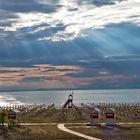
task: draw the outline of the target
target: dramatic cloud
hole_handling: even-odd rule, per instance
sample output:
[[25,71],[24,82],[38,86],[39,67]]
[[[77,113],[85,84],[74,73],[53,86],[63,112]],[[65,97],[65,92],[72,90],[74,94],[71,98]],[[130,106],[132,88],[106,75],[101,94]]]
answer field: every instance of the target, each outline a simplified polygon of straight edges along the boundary
[[[104,70],[100,70],[93,68],[84,68],[76,66],[67,66],[63,65],[59,66],[54,66],[45,64],[41,64],[39,65],[35,65],[32,67],[1,67],[0,70],[0,87],[4,89],[4,88],[21,89],[19,90],[26,89],[44,89],[65,88],[78,88],[82,86],[96,86],[97,83],[108,83],[108,84],[124,82],[133,82],[138,77],[135,75],[129,75],[129,76],[125,74],[111,74],[111,70],[109,73],[107,70],[103,69]],[[94,75],[90,74],[92,73],[96,73]]]
[[0,0],[0,9],[2,9],[8,11],[19,13],[20,11],[20,13],[24,12],[22,13],[29,12],[41,12],[48,13],[55,12],[57,8],[57,6],[50,5],[46,5],[36,2],[38,1],[33,0],[27,1],[29,0],[10,0],[6,1],[4,0]]
[[[69,82],[65,80],[64,76],[69,73],[76,73],[82,70],[77,66],[67,66],[63,65],[61,66],[54,66],[45,64],[39,65],[35,65],[32,67],[1,67],[0,70],[0,87],[4,87],[11,86],[17,87],[22,85],[26,85],[27,88],[28,86],[32,88],[33,88],[34,83],[35,85],[39,84],[40,85],[36,87],[45,88],[57,88],[68,87],[66,86]],[[71,82],[69,85],[73,86],[72,85]],[[42,85],[43,83],[43,87]],[[35,89],[35,86],[34,87]]]
[[[126,22],[134,23],[138,25],[140,24],[140,4],[139,0],[82,0],[72,0],[68,2],[65,0],[55,0],[51,1],[43,0],[39,0],[23,1],[17,2],[17,0],[8,1],[0,0],[0,9],[13,12],[10,16],[16,16],[16,18],[7,18],[11,25],[0,26],[4,33],[5,32],[10,31],[17,32],[21,29],[27,28],[29,27],[34,29],[24,30],[24,34],[29,34],[40,33],[42,30],[47,32],[42,36],[38,36],[38,40],[42,41],[43,40],[49,40],[56,41],[67,40],[71,40],[78,37],[86,35],[85,30],[93,29],[102,28],[107,25],[112,24],[116,24]],[[58,28],[58,30],[54,32],[53,28]],[[46,29],[52,29],[51,32]],[[60,29],[60,25],[64,27]],[[4,12],[6,11],[2,11],[2,13]],[[36,29],[33,28],[36,27]]]
[[68,0],[70,1],[62,0],[0,0],[0,90],[48,89],[73,89],[106,88],[139,88],[140,76],[140,16],[140,4],[139,0]]

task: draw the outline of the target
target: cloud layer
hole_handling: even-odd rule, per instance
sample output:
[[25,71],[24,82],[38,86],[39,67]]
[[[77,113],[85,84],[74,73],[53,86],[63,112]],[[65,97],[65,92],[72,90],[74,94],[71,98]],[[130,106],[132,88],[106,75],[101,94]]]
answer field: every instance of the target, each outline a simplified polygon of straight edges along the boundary
[[140,4],[139,0],[72,0],[68,1],[64,0],[0,0],[0,90],[21,90],[26,89],[30,90],[37,89],[54,89],[58,88],[69,89],[76,88],[74,89],[105,88],[139,88],[140,76],[140,25]]
[[[138,25],[140,24],[140,4],[139,0],[82,0],[72,0],[68,2],[64,0],[54,0],[50,1],[46,0],[39,0],[23,1],[17,2],[17,0],[8,1],[0,0],[0,6],[1,12],[6,14],[6,21],[10,23],[8,25],[3,23],[3,26],[0,26],[0,29],[3,30],[3,33],[8,34],[7,32],[20,32],[23,28],[24,33],[32,35],[33,34],[39,34],[43,32],[44,34],[37,37],[36,40],[53,40],[51,41],[71,40],[78,37],[86,35],[85,30],[95,29],[102,28],[107,25],[112,24],[116,24],[124,22],[134,23]],[[0,22],[2,25],[3,18]],[[4,19],[5,17],[1,14],[0,14]],[[28,28],[32,28],[29,31]]]

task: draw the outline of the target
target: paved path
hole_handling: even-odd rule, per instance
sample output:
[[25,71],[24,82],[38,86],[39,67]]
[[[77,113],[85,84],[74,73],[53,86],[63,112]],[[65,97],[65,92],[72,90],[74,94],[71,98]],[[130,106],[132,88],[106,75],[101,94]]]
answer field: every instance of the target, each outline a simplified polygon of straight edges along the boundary
[[64,125],[65,124],[58,124],[58,129],[59,129],[66,132],[80,137],[84,138],[88,140],[102,140],[100,139],[89,136],[86,135],[78,132],[76,132],[66,128]]
[[[58,127],[58,129],[59,129],[66,132],[80,137],[84,138],[88,140],[100,140],[102,139],[95,138],[81,133],[73,131],[65,127],[64,124],[54,123],[21,123],[18,125],[29,126],[48,126],[53,125]],[[140,122],[128,122],[124,123],[117,123],[115,124],[122,125],[140,125]],[[69,125],[73,124],[71,125],[75,124],[84,125],[86,126],[84,127],[89,127],[85,125],[88,124],[89,123],[65,123],[65,124]],[[101,123],[102,126],[106,125],[104,124],[106,123]],[[7,125],[7,123],[4,124]]]
[[122,125],[126,125],[124,124],[129,125],[140,125],[140,122],[127,122],[125,123],[117,123],[115,124]]
[[21,123],[18,125],[29,126],[42,126],[40,125],[44,126],[51,125],[55,125],[55,126],[59,124],[57,123]]
[[[29,126],[30,125],[34,126],[37,125],[57,125],[61,123],[20,123],[20,125]],[[126,122],[122,123],[116,123],[114,124],[121,125],[140,125],[140,122]],[[90,123],[64,123],[67,125],[75,125],[73,124],[80,125],[86,125]],[[104,123],[99,123],[103,126],[106,124]]]

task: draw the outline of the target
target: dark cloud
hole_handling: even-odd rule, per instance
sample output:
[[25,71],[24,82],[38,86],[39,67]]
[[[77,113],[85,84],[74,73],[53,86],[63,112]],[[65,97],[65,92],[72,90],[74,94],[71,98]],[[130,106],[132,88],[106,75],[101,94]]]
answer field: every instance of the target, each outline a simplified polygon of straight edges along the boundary
[[78,8],[70,8],[67,10],[72,11],[78,11]]
[[52,5],[46,5],[36,2],[38,1],[32,0],[9,0],[11,1],[0,0],[0,9],[7,10],[5,11],[20,12],[41,12],[48,13],[55,12],[59,6],[55,5],[56,6]]
[[119,0],[94,0],[91,2],[97,6],[110,5],[116,4],[114,3],[117,1],[121,1]]
[[[6,35],[5,37],[1,38],[0,39],[3,44],[5,40],[13,41],[12,42],[12,47],[14,47],[18,45],[19,43],[22,46],[26,46],[28,45],[35,41],[35,43],[39,44],[39,43],[38,39],[40,38],[53,36],[55,34],[60,31],[64,31],[66,27],[65,25],[61,24],[57,24],[54,26],[52,26],[47,23],[42,23],[44,24],[37,25],[30,27],[24,27],[13,32],[14,31],[3,31],[4,29],[0,31],[1,32]],[[3,23],[0,22],[0,26],[5,27],[8,25],[11,25],[11,22],[7,22]],[[7,46],[11,46],[11,44],[7,44]],[[27,43],[30,42],[31,42],[31,43]],[[40,42],[42,42],[41,40]],[[41,29],[42,28],[44,29]]]
[[39,81],[37,82],[44,80],[49,80],[49,78],[43,76],[40,76],[36,77],[28,77],[24,78],[18,82],[28,82]]
[[[101,24],[99,28],[103,26],[103,29],[91,29],[91,24],[85,25],[95,20],[92,15],[87,15],[81,7],[84,5],[85,9],[94,5],[101,8],[107,5],[113,5],[124,0],[76,0],[69,5],[62,3],[60,4],[59,0],[6,0],[0,0],[0,80],[5,87],[1,89],[16,89],[27,88],[31,89],[46,88],[46,85],[54,86],[63,87],[65,83],[69,84],[68,88],[74,86],[77,88],[98,88],[129,87],[127,88],[140,87],[140,48],[139,46],[140,42],[139,38],[140,34],[140,27],[133,24],[126,23],[116,24],[105,26],[106,24],[120,22],[133,18],[135,24],[139,16],[136,11],[134,16],[130,14],[126,15],[123,20],[113,22],[113,18],[117,16],[113,14],[109,15],[107,19],[104,19],[104,15],[96,18],[103,18],[103,20],[99,20],[99,22],[106,22]],[[31,19],[31,26],[29,21],[26,25],[27,20],[22,17],[25,13],[28,19],[28,15],[32,13],[44,13],[39,15],[45,16],[42,23],[37,21],[36,17]],[[66,16],[64,13],[64,19],[59,14],[61,13],[59,10],[63,5],[66,10]],[[74,17],[80,21],[71,22],[69,18],[74,13],[79,13]],[[58,10],[58,18],[60,16],[56,21],[52,18]],[[53,39],[59,37],[58,42],[52,41]],[[46,13],[50,14],[50,18],[50,21],[45,19],[49,17]],[[88,19],[86,24],[82,18]],[[22,13],[21,17],[16,13]],[[84,28],[82,28],[80,22],[82,22]],[[68,66],[72,66],[76,67],[75,69]],[[116,10],[118,14],[121,12]],[[124,15],[116,15],[120,17]],[[43,66],[43,64],[47,64],[47,66]],[[74,32],[73,28],[77,29]],[[83,37],[84,34],[88,35]],[[75,12],[81,10],[81,12]],[[92,14],[92,11],[88,12]]]
[[36,2],[41,3],[46,5],[50,4],[48,5],[58,5],[59,4],[59,0],[35,0]]
[[9,73],[16,73],[20,71],[16,70],[0,70],[0,73],[6,73],[4,74]]
[[[20,34],[20,36],[21,38],[26,37],[29,39],[34,40],[38,40],[39,38],[43,38],[45,35],[45,37],[49,37],[55,34],[59,31],[64,31],[66,26],[62,24],[58,24],[54,26],[56,27],[53,27],[47,24],[48,23],[40,25],[38,29],[38,26],[33,26],[32,28],[28,27],[23,28],[18,30],[18,31]],[[39,29],[40,28],[43,27],[45,28],[43,30]]]
[[[61,64],[70,65],[78,65],[88,67],[99,68],[104,67],[110,67],[114,68],[119,67],[127,66],[129,67],[134,64],[139,63],[139,58],[140,50],[139,45],[139,40],[136,39],[140,33],[139,28],[133,25],[125,25],[119,24],[121,25],[116,25],[110,26],[102,30],[97,30],[88,35],[93,37],[91,40],[89,37],[82,39],[76,39],[72,41],[63,42],[57,42],[57,43],[49,41],[35,41],[35,35],[31,36],[27,35],[24,36],[22,40],[15,37],[13,32],[7,39],[9,43],[2,41],[1,42],[0,50],[1,48],[0,55],[0,65],[7,65],[5,66],[11,65],[24,66],[29,66],[33,64],[38,64],[47,63],[57,65]],[[119,31],[124,36],[116,36],[115,31]],[[133,30],[136,34],[130,34]],[[135,69],[137,65],[130,67]],[[134,41],[133,45],[129,40]],[[41,34],[45,33],[45,31],[41,31]],[[134,56],[128,55],[130,54],[134,54]],[[25,32],[26,29],[21,31]]]
[[[5,10],[1,10],[1,7],[0,10],[0,18],[1,20],[4,19],[2,20],[6,19],[4,20],[9,19],[14,19],[18,18],[18,17],[10,12]],[[2,22],[1,24],[3,23],[7,24],[5,23],[9,21],[4,21],[6,22]],[[1,2],[0,4],[1,6]]]
[[84,4],[92,4],[96,6],[102,6],[109,5],[113,5],[117,2],[121,2],[125,0],[78,0],[78,3],[79,5]]
[[[92,88],[95,86],[96,88],[113,87],[117,86],[122,87],[138,87],[138,81],[140,81],[140,54],[139,41],[140,29],[139,27],[131,24],[120,24],[116,25],[107,26],[103,29],[91,31],[88,31],[89,36],[82,38],[76,38],[75,40],[69,41],[52,42],[50,41],[36,41],[35,36],[32,38],[26,33],[22,39],[16,38],[15,33],[10,32],[11,35],[7,38],[8,42],[0,40],[0,63],[1,67],[11,67],[39,68],[36,64],[50,64],[51,66],[44,67],[41,72],[45,73],[54,72],[69,72],[64,74],[60,79],[60,77],[54,77],[50,79],[46,76],[36,76],[26,77],[23,71],[19,74],[23,74],[18,77],[25,77],[25,78],[17,80],[21,83],[34,81],[38,82],[48,80],[59,80],[61,81],[66,78],[69,77],[68,81],[71,80],[71,83],[75,83],[80,88]],[[60,66],[64,65],[68,66],[71,65],[80,67],[82,70],[72,70],[71,68],[67,69],[60,69],[56,67],[51,67],[52,66]],[[82,79],[82,81],[79,80],[78,83],[72,81],[72,79]],[[88,86],[84,85],[84,79],[87,79]],[[1,70],[0,73],[4,73],[9,72],[8,70]],[[23,28],[25,29],[20,32],[26,32],[27,28]],[[103,72],[107,72],[107,75],[100,75],[105,73]],[[116,78],[111,80],[111,76]],[[57,28],[53,30],[57,32]],[[121,34],[116,34],[117,31]],[[59,27],[64,26],[60,24]],[[16,71],[10,71],[12,72],[16,73]],[[78,84],[81,82],[83,85]],[[108,84],[108,78],[110,82]],[[41,31],[42,33],[46,31]],[[89,79],[94,79],[92,80],[88,80]],[[118,81],[121,80],[121,83]],[[40,69],[36,70],[40,71]],[[109,78],[106,77],[109,76]]]

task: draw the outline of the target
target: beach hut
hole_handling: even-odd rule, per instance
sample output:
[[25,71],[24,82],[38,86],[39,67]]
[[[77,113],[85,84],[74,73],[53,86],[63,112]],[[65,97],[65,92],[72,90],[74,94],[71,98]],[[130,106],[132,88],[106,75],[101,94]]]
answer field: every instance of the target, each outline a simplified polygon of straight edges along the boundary
[[91,123],[90,121],[91,126],[95,125],[99,125],[100,121],[100,110],[98,108],[94,108],[94,109],[90,115]]
[[14,110],[10,110],[8,114],[8,120],[14,120],[16,126],[17,125],[21,122],[20,121],[21,114],[20,110],[16,109],[12,109]]
[[113,108],[109,108],[106,112],[106,125],[114,125],[115,123],[115,110]]

